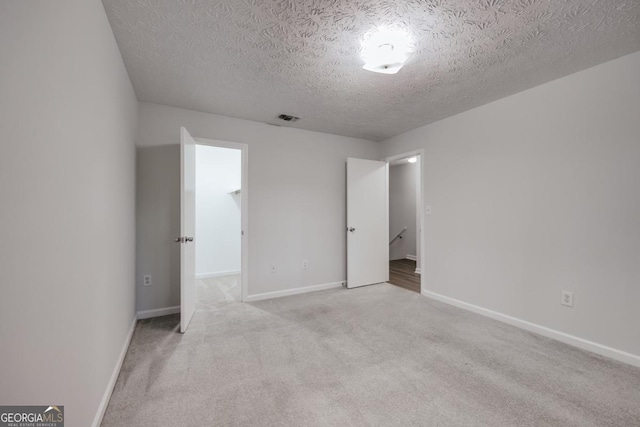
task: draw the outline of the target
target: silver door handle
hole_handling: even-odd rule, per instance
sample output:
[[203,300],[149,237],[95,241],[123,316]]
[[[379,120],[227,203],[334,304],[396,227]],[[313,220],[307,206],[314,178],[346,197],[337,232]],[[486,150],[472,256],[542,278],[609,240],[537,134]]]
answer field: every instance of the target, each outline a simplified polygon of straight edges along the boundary
[[179,237],[174,239],[175,242],[180,243],[192,242],[195,239],[192,237]]
[[348,231],[353,233],[355,230],[355,228],[353,227],[348,227]]

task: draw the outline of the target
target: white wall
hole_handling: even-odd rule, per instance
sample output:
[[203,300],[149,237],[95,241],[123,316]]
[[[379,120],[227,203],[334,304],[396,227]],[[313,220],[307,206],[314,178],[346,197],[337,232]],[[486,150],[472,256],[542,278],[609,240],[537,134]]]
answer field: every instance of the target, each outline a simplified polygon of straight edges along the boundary
[[[180,302],[180,246],[174,242],[174,238],[180,235],[180,145],[175,145],[137,148],[136,153],[136,306],[138,311],[179,306]],[[142,286],[143,274],[152,274],[152,286]]]
[[396,165],[391,165],[389,169],[389,235],[391,239],[405,227],[408,227],[402,239],[397,239],[389,248],[389,255],[391,260],[403,259],[410,255],[416,256],[417,252],[416,241],[416,213],[417,177],[418,163],[404,163]]
[[[425,204],[432,206],[433,214],[425,217],[424,230],[425,235],[423,289],[460,300],[640,356],[640,283],[640,53],[635,53],[406,133],[383,142],[387,155],[424,147]],[[569,308],[560,305],[561,290],[574,291],[575,307]]]
[[[168,214],[173,204],[180,202],[177,189],[162,189],[152,181],[160,175],[175,176],[179,167],[179,150],[170,148],[176,156],[173,161],[162,155],[164,165],[172,168],[162,170],[145,159],[167,146],[178,144],[180,126],[186,127],[193,136],[248,144],[249,206],[249,296],[346,280],[346,212],[345,165],[347,157],[380,159],[380,144],[364,140],[289,128],[141,102],[139,108],[138,154],[153,173],[146,177],[144,171],[139,171],[138,177],[148,184],[148,188],[137,187],[142,194],[155,194],[144,202],[150,208],[138,212],[138,223],[153,223],[156,227],[139,232],[138,259],[138,274],[149,273],[154,274],[154,285],[141,291],[137,309],[146,310],[179,305],[179,282],[173,278],[179,270],[179,255],[172,242],[178,218]],[[302,269],[303,259],[309,260],[309,269]],[[276,265],[276,273],[269,272],[272,265]]]
[[56,403],[65,406],[67,426],[90,426],[93,421],[134,319],[134,191],[136,106],[137,102],[101,2],[94,0],[60,1],[4,1],[0,3],[0,127],[2,134],[0,161],[0,232],[4,243],[0,247],[0,403],[19,405]]
[[241,150],[201,145],[196,145],[196,233],[195,237],[196,253],[196,275],[201,277],[215,275],[240,273],[241,265],[241,194],[229,194],[241,188]]

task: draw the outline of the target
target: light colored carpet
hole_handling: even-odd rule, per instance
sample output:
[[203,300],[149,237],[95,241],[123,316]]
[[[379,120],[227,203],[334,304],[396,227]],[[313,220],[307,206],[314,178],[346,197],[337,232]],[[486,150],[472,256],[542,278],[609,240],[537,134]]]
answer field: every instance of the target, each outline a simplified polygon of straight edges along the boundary
[[139,321],[104,419],[103,426],[219,426],[319,425],[524,426],[640,426],[640,370],[480,316],[430,300],[418,294],[387,284],[351,290],[338,289],[247,304],[232,302],[210,311],[198,311],[187,334],[178,334],[178,315]]
[[197,303],[196,307],[197,311],[209,311],[214,310],[221,306],[234,302],[239,302],[241,299],[241,275],[230,275],[210,278],[196,279],[196,291]]

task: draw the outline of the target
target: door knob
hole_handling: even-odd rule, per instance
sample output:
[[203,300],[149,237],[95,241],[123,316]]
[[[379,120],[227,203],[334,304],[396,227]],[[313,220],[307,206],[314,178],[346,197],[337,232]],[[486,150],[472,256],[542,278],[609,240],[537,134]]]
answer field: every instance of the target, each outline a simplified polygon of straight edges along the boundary
[[195,239],[192,237],[178,237],[174,239],[175,242],[180,243],[192,242]]
[[353,233],[355,230],[355,228],[353,227],[348,227],[348,231]]

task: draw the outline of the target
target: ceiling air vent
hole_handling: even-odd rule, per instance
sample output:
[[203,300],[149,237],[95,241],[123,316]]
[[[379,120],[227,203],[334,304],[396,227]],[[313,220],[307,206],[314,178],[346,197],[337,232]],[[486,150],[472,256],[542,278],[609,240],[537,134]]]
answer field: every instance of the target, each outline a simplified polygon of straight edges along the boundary
[[300,117],[284,114],[281,114],[277,117],[280,119],[289,122],[294,122],[300,119]]

